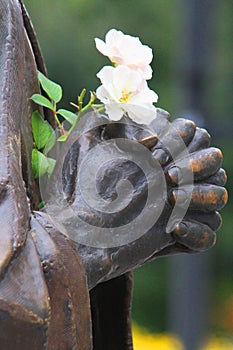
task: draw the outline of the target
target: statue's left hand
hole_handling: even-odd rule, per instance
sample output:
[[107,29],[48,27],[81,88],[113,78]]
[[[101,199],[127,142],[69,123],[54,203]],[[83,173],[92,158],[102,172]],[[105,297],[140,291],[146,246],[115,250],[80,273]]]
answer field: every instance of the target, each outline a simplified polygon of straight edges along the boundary
[[[159,256],[183,252],[189,253],[203,251],[211,247],[216,241],[216,232],[221,224],[221,218],[218,212],[227,202],[227,193],[223,186],[226,180],[225,171],[221,169],[222,155],[219,149],[210,147],[210,137],[206,130],[198,128],[193,122],[185,119],[177,119],[173,123],[168,122],[169,127],[166,131],[157,129],[156,136],[150,134],[147,127],[142,127],[136,124],[125,121],[119,124],[109,124],[96,128],[81,137],[72,147],[66,158],[63,168],[63,187],[67,200],[72,208],[74,215],[91,224],[94,229],[90,236],[85,226],[77,225],[77,232],[67,223],[65,217],[63,222],[72,238],[88,272],[90,287],[101,281],[115,277],[144,263]],[[85,198],[85,193],[80,188],[81,181],[77,171],[85,165],[86,186],[94,180],[98,194],[110,205],[121,194],[123,202],[129,196],[128,189],[117,187],[121,180],[127,180],[132,184],[131,203],[120,209],[105,213],[102,207],[91,208]],[[98,241],[99,227],[106,227],[110,239],[102,246]],[[140,167],[132,161],[137,155],[142,161],[142,168],[147,168],[148,172],[147,177]],[[105,148],[99,151],[103,157],[89,151],[106,142]],[[145,208],[146,214],[136,226],[133,221]],[[126,241],[119,236],[118,242],[113,236],[116,232],[128,235]],[[120,157],[116,158],[110,146],[112,141],[115,148],[119,150]],[[152,211],[147,202],[148,191],[152,191]],[[150,158],[156,164],[154,174],[151,170]],[[127,224],[127,231],[114,231],[114,228],[124,228]],[[96,242],[90,241],[96,235]],[[97,162],[92,158],[94,154],[97,158]],[[139,236],[135,233],[141,229]],[[97,164],[100,158],[102,163]],[[139,143],[141,148],[136,148]],[[164,187],[161,192],[162,183]]]

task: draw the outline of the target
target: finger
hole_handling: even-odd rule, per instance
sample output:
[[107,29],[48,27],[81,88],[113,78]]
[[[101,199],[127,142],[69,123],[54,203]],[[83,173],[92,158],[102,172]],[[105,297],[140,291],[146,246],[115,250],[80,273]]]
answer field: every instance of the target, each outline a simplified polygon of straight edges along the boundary
[[190,198],[190,202],[188,206],[189,210],[198,210],[206,212],[211,212],[217,210],[219,210],[224,207],[226,203],[228,198],[226,189],[222,187],[214,185],[208,184],[197,184],[193,186],[191,197],[189,196],[190,192],[190,186],[183,186],[178,189],[172,189],[169,193],[169,197],[168,195],[169,200],[172,205],[176,205],[182,207],[187,204],[187,202]]
[[205,129],[199,128],[197,126],[195,134],[192,140],[188,146],[188,149],[190,153],[194,152],[201,149],[208,148],[210,145],[211,138],[209,134]]
[[199,181],[205,179],[214,174],[218,171],[222,163],[222,154],[220,150],[216,148],[207,148],[194,153],[190,154],[190,156],[183,159],[179,160],[174,164],[167,170],[167,174],[170,181],[174,184],[180,184],[185,181],[184,176],[187,172],[192,173],[194,181]]
[[173,153],[179,154],[180,151],[183,151],[184,146],[189,144],[193,138],[195,133],[196,127],[195,123],[190,120],[182,119],[181,120],[180,118],[175,120],[171,123],[167,123],[163,133],[160,135],[158,135],[160,140],[159,147],[162,145],[165,145],[167,149]]
[[161,166],[165,166],[169,161],[171,158],[170,154],[169,154],[168,150],[167,150],[163,148],[157,148],[153,151],[152,155],[155,160],[158,161]]
[[152,149],[153,153],[153,157],[163,166],[164,166],[178,155],[181,156],[185,152],[187,153],[186,145],[191,141],[194,136],[196,127],[195,123],[189,120],[181,119],[177,119],[172,123],[167,124],[164,133],[158,136],[159,141],[156,146]]
[[166,133],[167,128],[170,124],[170,116],[168,112],[162,109],[158,108],[157,109],[156,114],[156,118],[153,120],[152,121],[149,126],[151,130],[154,130],[154,133],[160,137]]
[[170,120],[170,114],[166,111],[160,108],[157,108],[157,116],[160,117],[167,119],[165,120]]
[[185,220],[193,220],[204,224],[209,226],[214,232],[218,231],[222,224],[222,222],[221,215],[216,211],[208,213],[203,212],[199,211],[188,211],[184,219]]
[[205,180],[206,183],[214,184],[219,186],[223,186],[225,185],[227,180],[227,176],[225,170],[221,168],[222,169],[219,169],[216,173]]
[[[158,140],[162,138],[162,134],[163,136],[169,128],[170,122],[169,124],[170,117],[169,113],[163,109],[157,108],[157,118],[153,121],[151,123],[148,127],[146,126],[140,127],[136,125],[137,129],[135,133],[134,134],[133,138],[136,139],[142,144],[153,151],[158,142]],[[159,148],[162,147],[163,149],[161,142]]]
[[188,145],[194,137],[196,129],[196,125],[193,121],[181,118],[178,118],[173,121],[172,125],[176,130],[181,138],[182,138],[185,145]]
[[200,252],[208,249],[214,245],[216,241],[216,236],[214,231],[208,226],[204,224],[198,222],[192,221],[183,221],[178,225],[177,225],[175,229],[172,234],[172,235],[178,243],[194,251]]

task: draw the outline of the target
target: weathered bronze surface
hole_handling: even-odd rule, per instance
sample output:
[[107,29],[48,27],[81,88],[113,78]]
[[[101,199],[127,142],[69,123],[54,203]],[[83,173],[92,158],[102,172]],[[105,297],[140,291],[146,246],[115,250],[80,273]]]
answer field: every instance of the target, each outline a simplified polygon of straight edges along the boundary
[[[38,185],[33,178],[31,167],[32,138],[30,118],[34,107],[29,99],[32,94],[38,91],[37,68],[46,73],[39,47],[27,14],[18,0],[0,0],[0,74],[1,78],[0,93],[0,185],[0,350],[36,349],[61,350],[75,349],[82,350],[132,350],[130,318],[131,306],[132,280],[131,270],[157,257],[182,252],[190,253],[203,251],[209,248],[215,243],[217,231],[221,224],[221,217],[217,211],[226,204],[227,196],[224,186],[226,179],[225,171],[221,169],[222,155],[218,149],[210,147],[210,136],[205,130],[198,128],[191,120],[177,119],[172,124],[190,152],[189,162],[184,162],[179,146],[173,150],[174,154],[180,155],[179,161],[174,164],[166,146],[175,138],[171,132],[164,136],[166,147],[156,136],[147,134],[146,130],[136,125],[122,123],[96,128],[76,141],[67,156],[63,171],[63,190],[76,215],[82,212],[87,220],[98,222],[98,212],[90,211],[80,197],[77,176],[77,170],[84,155],[95,145],[105,140],[121,137],[137,141],[149,149],[162,166],[167,182],[167,198],[162,215],[152,228],[140,238],[129,244],[114,248],[95,248],[75,243],[66,235],[58,230],[47,214],[35,211],[40,200]],[[121,179],[129,179],[134,186],[133,205],[116,214],[102,216],[102,226],[109,227],[124,224],[126,218],[137,215],[144,203],[147,191],[147,185],[142,173],[126,161],[114,160],[104,169],[97,185],[99,192],[114,198],[116,184]],[[186,168],[194,172],[194,188],[189,208],[182,222],[170,233],[165,233],[165,228],[179,192],[179,200],[185,202],[188,183],[184,182],[179,190],[177,185],[180,180],[180,170]],[[104,176],[110,170],[114,171],[111,178]],[[168,113],[161,111],[165,118],[169,118]]]

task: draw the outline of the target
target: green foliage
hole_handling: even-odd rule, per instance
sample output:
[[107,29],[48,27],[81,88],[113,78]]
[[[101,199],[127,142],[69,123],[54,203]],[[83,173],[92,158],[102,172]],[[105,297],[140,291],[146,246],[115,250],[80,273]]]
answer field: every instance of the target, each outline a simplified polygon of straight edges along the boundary
[[32,167],[35,180],[36,179],[46,174],[46,173],[50,174],[53,172],[56,162],[54,159],[47,157],[42,153],[38,150],[34,148],[32,152]]
[[[54,169],[56,162],[57,161],[47,156],[47,154],[54,146],[56,142],[56,136],[55,132],[48,122],[43,119],[38,111],[34,111],[32,115],[32,130],[34,143],[34,147],[32,153],[32,166],[34,178],[38,178],[46,174],[51,175]],[[40,83],[42,88],[46,93],[51,100],[39,94],[35,94],[30,98],[40,106],[48,108],[54,112],[54,116],[58,123],[58,125],[61,125],[57,118],[56,105],[62,98],[62,90],[61,86],[53,82],[46,77],[40,72],[38,72],[38,79]]]
[[35,103],[41,106],[46,107],[53,111],[54,109],[54,108],[51,102],[45,97],[39,94],[34,94],[31,98]]
[[67,135],[62,135],[56,140],[59,142],[63,142],[67,140]]
[[[32,130],[34,142],[34,147],[32,153],[32,166],[34,178],[38,178],[46,174],[51,175],[54,169],[56,162],[57,161],[47,156],[47,154],[54,146],[56,142],[56,136],[55,132],[48,122],[43,119],[38,111],[34,111],[32,115]],[[73,125],[77,117],[74,113],[62,109],[58,112],[56,109],[56,104],[61,100],[62,96],[62,90],[61,86],[45,77],[41,72],[38,72],[38,79],[40,83],[42,88],[46,93],[52,102],[47,98],[39,94],[34,94],[31,98],[34,102],[41,106],[46,107],[53,111],[56,120],[62,132],[64,132],[63,127],[58,118],[57,119],[57,114],[61,115]],[[67,137],[66,135],[63,135],[58,138],[58,141],[65,141]]]
[[[46,155],[52,150],[57,141],[60,142],[65,142],[68,136],[76,126],[83,112],[92,106],[96,98],[95,94],[91,93],[89,101],[86,106],[83,107],[83,101],[86,91],[84,88],[78,98],[78,105],[70,103],[77,108],[79,112],[77,114],[65,109],[57,109],[57,104],[62,98],[62,90],[61,86],[47,78],[40,72],[38,72],[38,79],[43,90],[48,95],[49,99],[39,94],[35,94],[30,98],[40,106],[48,108],[52,111],[60,133],[57,139],[55,132],[48,122],[43,119],[38,111],[34,111],[32,115],[32,130],[34,143],[34,147],[32,153],[32,165],[34,178],[38,178],[46,174],[51,175],[55,166],[56,161]],[[65,130],[63,123],[59,121],[58,115],[71,124],[70,130]]]
[[63,109],[59,109],[56,113],[60,115],[72,125],[76,122],[77,116],[76,114],[67,110]]
[[41,210],[43,207],[44,209],[45,203],[43,200],[42,202],[40,202],[38,206],[38,210]]
[[42,88],[47,94],[50,98],[52,100],[56,103],[57,103],[61,100],[62,96],[62,90],[61,86],[54,82],[50,80],[40,72],[38,72],[38,78]]
[[32,151],[32,166],[34,178],[38,178],[46,174],[51,174],[54,168],[56,161],[53,159],[46,156],[46,155],[52,148],[55,144],[56,140],[55,133],[49,123],[43,119],[38,111],[34,111],[32,115],[32,131],[34,143],[34,147]]
[[[38,111],[34,111],[32,115],[32,129],[33,137],[35,144],[36,148],[39,150],[43,149],[47,144],[51,138],[52,135],[54,135],[54,131],[48,122],[44,120],[41,116]],[[47,146],[47,150],[46,154],[48,152],[48,148]]]
[[56,136],[55,131],[51,128],[53,130],[43,150],[43,152],[45,155],[55,146],[56,140]]

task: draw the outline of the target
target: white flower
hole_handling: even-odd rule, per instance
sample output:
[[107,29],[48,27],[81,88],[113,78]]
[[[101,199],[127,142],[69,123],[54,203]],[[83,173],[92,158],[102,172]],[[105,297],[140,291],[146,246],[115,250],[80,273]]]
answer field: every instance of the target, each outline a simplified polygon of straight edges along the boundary
[[102,85],[96,89],[96,93],[97,97],[105,106],[106,111],[110,119],[116,121],[120,120],[126,112],[131,119],[140,124],[149,124],[156,116],[156,109],[153,105],[153,102],[157,102],[158,98],[157,94],[154,91],[150,90],[146,82],[140,73],[125,66],[118,65],[116,68],[108,66],[103,67],[96,76],[102,81]]
[[134,70],[139,70],[142,74],[145,80],[151,79],[152,75],[152,70],[150,66],[153,56],[152,49],[145,45],[140,42],[139,38],[126,35],[120,31],[114,30],[116,29],[111,29],[106,35],[105,42],[97,38],[95,38],[96,47],[102,54],[106,56],[116,65],[125,65]]

